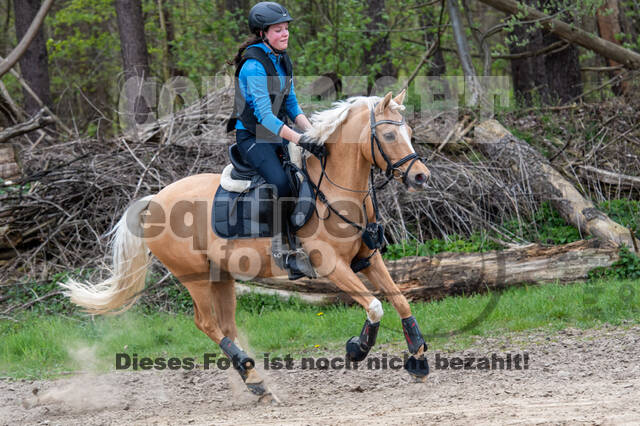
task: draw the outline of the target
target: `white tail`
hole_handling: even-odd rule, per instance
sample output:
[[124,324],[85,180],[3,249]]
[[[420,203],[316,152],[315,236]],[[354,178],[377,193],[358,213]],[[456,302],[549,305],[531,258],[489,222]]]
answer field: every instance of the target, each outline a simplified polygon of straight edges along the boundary
[[86,309],[89,314],[117,314],[128,310],[137,300],[145,284],[146,273],[149,265],[149,253],[145,243],[141,236],[143,231],[140,222],[140,215],[147,207],[153,196],[148,196],[132,204],[125,212],[110,234],[113,234],[111,242],[113,272],[111,277],[100,283],[93,285],[72,280],[59,284],[66,289],[65,295],[69,296],[73,303]]

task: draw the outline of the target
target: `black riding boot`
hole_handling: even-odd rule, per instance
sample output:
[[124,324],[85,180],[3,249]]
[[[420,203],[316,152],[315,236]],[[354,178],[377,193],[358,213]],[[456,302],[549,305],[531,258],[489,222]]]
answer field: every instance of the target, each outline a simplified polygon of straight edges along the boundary
[[275,222],[274,236],[272,240],[272,254],[278,267],[287,271],[290,280],[298,279],[303,277],[316,278],[316,274],[310,261],[308,256],[304,251],[296,237],[290,229],[289,219],[293,207],[292,202],[280,200],[277,215]]

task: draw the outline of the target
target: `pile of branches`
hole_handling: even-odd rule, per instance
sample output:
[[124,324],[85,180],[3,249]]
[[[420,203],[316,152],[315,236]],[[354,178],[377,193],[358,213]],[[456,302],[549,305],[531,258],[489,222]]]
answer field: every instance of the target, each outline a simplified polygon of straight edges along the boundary
[[26,137],[20,154],[22,160],[24,177],[10,186],[6,185],[0,193],[0,282],[6,282],[18,277],[34,280],[45,281],[54,274],[79,268],[99,265],[106,255],[107,234],[131,202],[146,195],[156,193],[169,184],[182,178],[199,173],[219,173],[227,160],[226,152],[228,144],[224,118],[230,114],[222,108],[230,104],[228,91],[214,92],[197,104],[115,139],[79,139],[66,142],[49,144],[41,142],[34,146]]
[[[489,230],[500,239],[494,241],[506,246],[528,243],[524,232],[512,233],[503,226],[505,219],[534,220],[534,215],[540,208],[541,197],[529,188],[528,177],[484,156],[472,146],[472,111],[456,110],[418,118],[410,122],[414,130],[416,150],[427,159],[427,166],[432,173],[428,190],[413,194],[403,191],[398,185],[381,195],[383,216],[393,242],[413,237],[421,241],[430,238],[446,238],[452,234],[467,235],[475,231]],[[523,137],[547,158],[556,169],[588,198],[598,202],[614,199],[640,199],[640,107],[635,100],[616,99],[601,103],[522,109],[499,117],[500,121]],[[530,165],[523,165],[517,170],[527,170]]]
[[[553,165],[590,198],[597,202],[623,198],[640,200],[640,102],[636,99],[615,98],[605,102],[590,104],[575,104],[538,111],[525,110],[511,114],[504,119],[512,128],[521,129],[531,134],[532,142],[540,151],[545,152]],[[544,117],[547,124],[540,126],[540,114]]]
[[427,163],[431,176],[428,189],[414,193],[406,192],[397,181],[380,196],[381,209],[387,231],[393,242],[398,242],[409,239],[421,241],[434,238],[446,238],[454,234],[465,236],[480,230],[492,230],[500,236],[499,241],[505,246],[521,244],[527,242],[520,237],[511,233],[502,226],[504,218],[523,217],[532,217],[539,207],[533,194],[522,180],[510,169],[490,161],[477,162],[464,155],[455,160],[444,155],[435,153],[417,145],[417,151],[422,153],[427,158],[432,154],[433,160]]

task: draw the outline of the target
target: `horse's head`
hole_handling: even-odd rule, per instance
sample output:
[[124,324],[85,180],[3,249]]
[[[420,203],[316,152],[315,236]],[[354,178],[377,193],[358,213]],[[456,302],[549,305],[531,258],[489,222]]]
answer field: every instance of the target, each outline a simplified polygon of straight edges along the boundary
[[[356,97],[334,104],[334,108],[316,113],[312,117],[313,127],[307,131],[307,134],[322,143],[328,143],[329,154],[327,167],[337,167],[336,172],[343,168],[352,155],[357,155],[368,172],[367,163],[374,165],[386,172],[388,177],[400,180],[412,191],[425,188],[430,172],[415,152],[411,143],[412,130],[406,123],[401,113],[406,108],[402,105],[406,94],[404,90],[393,99],[390,91],[384,98],[372,97]],[[361,183],[366,187],[366,179]]]
[[412,130],[405,120],[401,113],[405,108],[403,104],[406,92],[404,90],[393,99],[391,91],[368,111],[369,126],[363,130],[360,141],[362,155],[372,164],[383,170],[387,175],[401,181],[412,191],[425,188],[430,172],[415,152],[411,142]]

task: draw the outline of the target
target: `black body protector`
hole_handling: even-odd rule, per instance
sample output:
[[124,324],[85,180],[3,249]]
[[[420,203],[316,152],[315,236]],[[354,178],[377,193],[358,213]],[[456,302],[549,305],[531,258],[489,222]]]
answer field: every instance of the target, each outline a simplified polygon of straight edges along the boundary
[[281,138],[268,130],[257,121],[254,111],[242,94],[239,84],[239,75],[242,67],[247,60],[251,59],[255,59],[259,61],[265,69],[267,76],[267,84],[273,112],[281,121],[287,123],[288,119],[286,111],[286,100],[292,85],[292,64],[289,56],[285,53],[280,54],[284,66],[286,77],[285,87],[281,89],[281,80],[275,66],[267,53],[258,47],[249,47],[243,53],[242,59],[237,66],[235,74],[235,99],[233,113],[227,125],[227,132],[231,132],[235,127],[236,121],[239,119],[247,130],[256,136],[257,138],[274,142],[280,142]]

